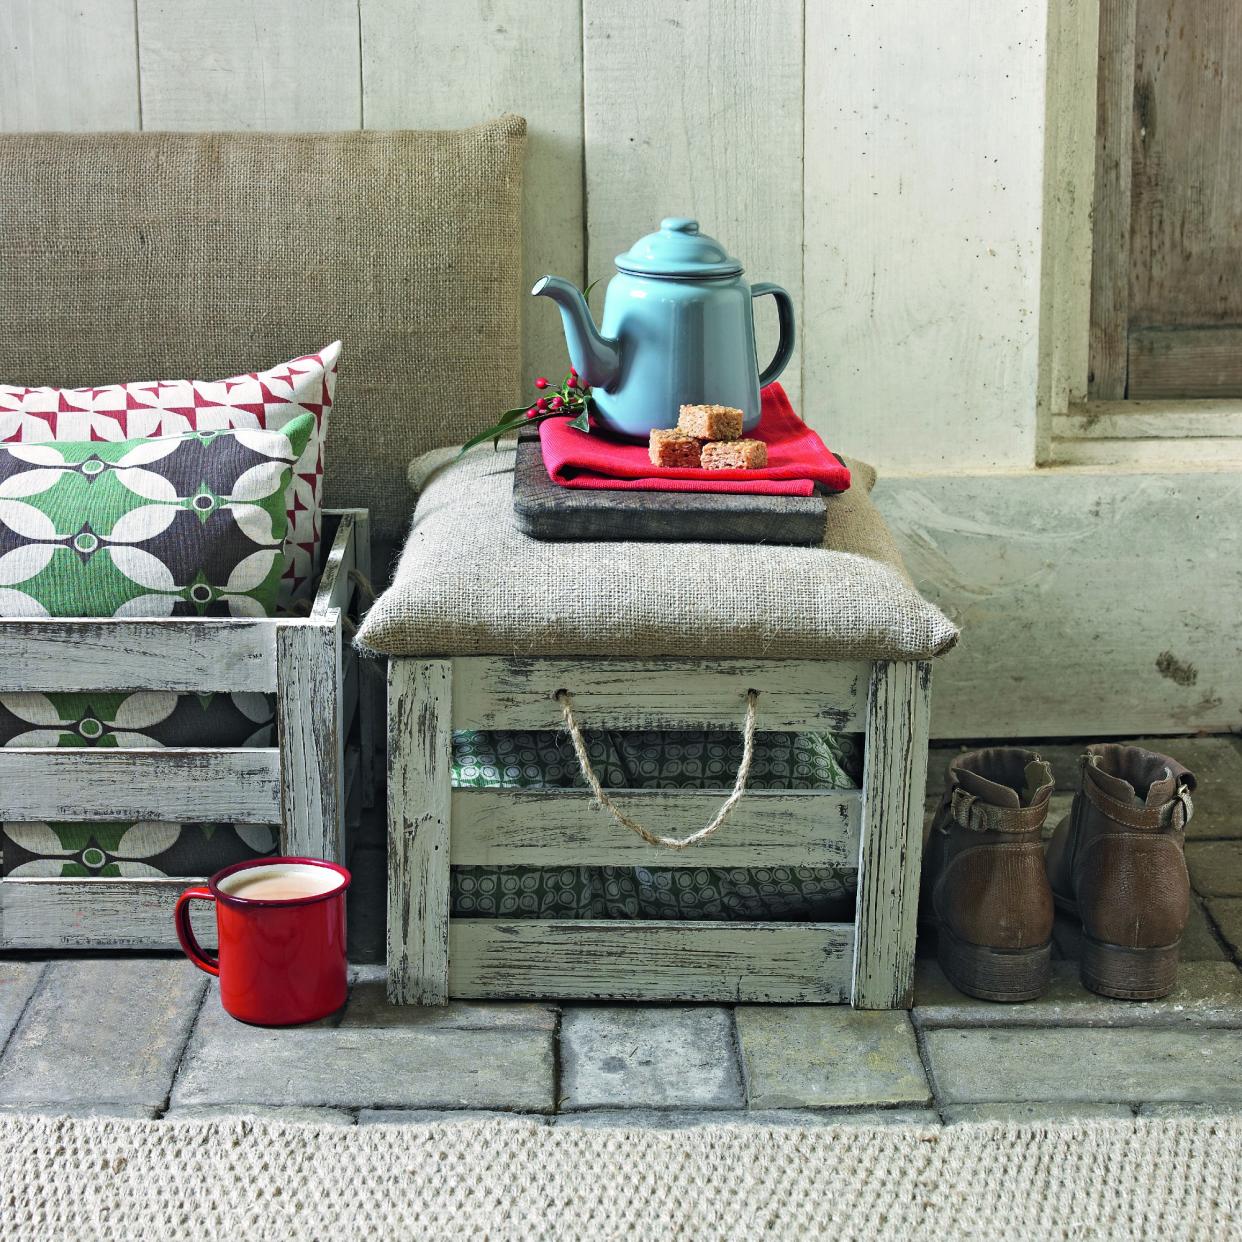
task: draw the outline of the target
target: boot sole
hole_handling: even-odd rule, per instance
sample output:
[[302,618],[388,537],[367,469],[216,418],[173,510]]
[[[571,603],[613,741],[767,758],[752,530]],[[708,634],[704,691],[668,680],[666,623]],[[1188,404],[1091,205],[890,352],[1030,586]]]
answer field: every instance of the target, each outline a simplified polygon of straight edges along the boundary
[[1122,1000],[1145,1001],[1161,999],[1174,990],[1177,982],[1180,940],[1169,946],[1153,948],[1130,948],[1095,941],[1083,934],[1080,975],[1083,986],[1102,996]]
[[1035,948],[1020,950],[1004,950],[971,944],[958,939],[946,927],[940,925],[937,949],[938,960],[943,973],[959,991],[980,999],[1003,1003],[1015,1003],[1037,999],[1048,988],[1051,971],[1051,942]]

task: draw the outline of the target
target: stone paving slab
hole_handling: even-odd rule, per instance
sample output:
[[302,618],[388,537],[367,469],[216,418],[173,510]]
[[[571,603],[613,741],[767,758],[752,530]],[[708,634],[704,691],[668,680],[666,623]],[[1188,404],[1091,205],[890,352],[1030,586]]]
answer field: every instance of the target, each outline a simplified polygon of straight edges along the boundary
[[[1183,933],[1180,949],[1180,961],[1184,963],[1196,961],[1228,961],[1228,954],[1213,931],[1211,922],[1198,899],[1191,897],[1187,925]],[[1058,914],[1054,926],[1054,946],[1059,957],[1077,962],[1081,955],[1082,929],[1078,920],[1067,915]]]
[[1209,1118],[1221,1116],[1233,1116],[1242,1111],[1242,1102],[1198,1102],[1174,1101],[1159,1103],[1146,1103],[1140,1106],[1137,1114],[1142,1118]]
[[550,1125],[552,1118],[542,1114],[516,1113],[482,1110],[381,1109],[363,1109],[358,1113],[357,1124],[363,1126],[382,1124],[440,1124],[473,1121],[487,1121],[530,1122],[542,1125]]
[[2,1052],[35,990],[44,969],[44,963],[36,961],[0,960],[0,1052]]
[[929,1104],[931,1097],[910,1020],[904,1012],[863,1012],[843,1007],[739,1006],[735,1012],[750,1105],[754,1109]]
[[398,1006],[389,1004],[386,995],[386,970],[384,966],[362,965],[354,968],[351,974],[350,999],[339,1021],[340,1028],[410,1028],[419,1027],[466,1030],[505,1029],[555,1031],[559,1020],[559,1009],[556,1005],[521,1002],[476,1002],[452,1001],[443,1006]]
[[933,963],[920,963],[916,972],[915,1003],[911,1016],[916,1026],[925,1028],[993,1026],[1122,1027],[1242,1027],[1242,971],[1229,962],[1181,962],[1176,990],[1167,998],[1149,1002],[1120,1001],[1096,995],[1082,986],[1077,962],[1054,961],[1050,988],[1039,1000],[1004,1005],[969,997],[958,991]]
[[1242,842],[1224,841],[1201,841],[1186,843],[1185,853],[1192,884],[1196,892],[1205,897],[1242,897]]
[[818,1128],[831,1125],[876,1126],[914,1125],[933,1128],[941,1126],[939,1113],[929,1109],[810,1110],[806,1109],[737,1110],[646,1110],[642,1109],[608,1110],[560,1114],[553,1119],[553,1125],[595,1129],[632,1127],[647,1129],[676,1129],[707,1125],[790,1127]]
[[1242,963],[1242,899],[1236,898],[1210,899],[1207,904],[1211,918],[1234,957]]
[[1088,1119],[1132,1119],[1134,1112],[1132,1105],[1119,1103],[1094,1103],[1084,1102],[1065,1104],[1031,1101],[1033,1102],[956,1105],[947,1105],[942,1110],[945,1124],[956,1124],[989,1122],[1018,1123],[1057,1123]]
[[81,1118],[103,1117],[130,1120],[151,1120],[159,1116],[159,1109],[152,1106],[121,1104],[100,1101],[87,1103],[73,1104],[39,1103],[27,1105],[0,1105],[0,1114],[13,1115],[30,1115]]
[[561,1111],[614,1107],[686,1107],[712,1109],[738,1108],[745,1104],[731,1014],[725,1007],[633,1005],[629,1006],[565,1006],[561,1020]]
[[348,1004],[342,1019],[299,1028],[263,1029],[236,1022],[223,1011],[215,987],[207,998],[172,1093],[172,1105],[239,1104],[346,1107],[489,1108],[532,1112],[549,1111],[554,1105],[554,1037],[552,1031],[502,1028],[473,1029],[412,1023],[401,1025],[355,1021]]
[[229,1120],[252,1118],[296,1124],[332,1125],[351,1126],[356,1123],[351,1111],[336,1108],[241,1105],[209,1105],[199,1106],[171,1107],[163,1113],[163,1119],[173,1121],[194,1121]]
[[183,958],[93,958],[49,961],[41,981],[0,1062],[0,1104],[77,1104],[92,1100],[157,1108],[163,1105],[205,989],[207,977]]
[[1240,1036],[1235,1030],[1206,1029],[1194,1031],[1147,1029],[943,1029],[926,1031],[924,1039],[933,1081],[942,1104],[1039,1101],[1144,1102],[1185,1099],[1242,1100],[1242,1059],[1239,1055]]

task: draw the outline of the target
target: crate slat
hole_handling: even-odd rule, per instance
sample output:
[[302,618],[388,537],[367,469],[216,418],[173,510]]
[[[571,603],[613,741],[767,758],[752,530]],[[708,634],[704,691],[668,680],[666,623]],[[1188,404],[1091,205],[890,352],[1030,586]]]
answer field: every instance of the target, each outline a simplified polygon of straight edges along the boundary
[[[717,867],[809,866],[857,866],[861,803],[860,791],[752,791],[745,796],[716,835],[697,846],[681,851],[652,847],[592,806],[588,792],[578,789],[457,789],[452,792],[451,864],[457,865]],[[663,836],[686,836],[711,820],[728,791],[609,791],[609,795],[649,829]]]
[[179,619],[161,620],[0,619],[0,692],[62,693],[147,690],[197,693],[246,691],[273,692],[276,687],[275,647],[278,622],[270,620]]
[[317,619],[324,618],[334,608],[344,613],[354,592],[354,585],[350,578],[350,571],[355,568],[355,514],[350,511],[339,511],[339,520],[333,541],[324,560],[324,567],[316,589],[311,615]]
[[687,1000],[744,1003],[842,1003],[849,998],[854,926],[846,923],[774,923],[453,919],[449,927],[449,991],[454,997],[539,997],[572,999]]
[[865,745],[862,843],[859,864],[857,921],[852,1002],[859,1009],[909,1008],[912,996],[926,778],[931,671],[930,662],[881,662],[876,664],[870,690],[870,713]]
[[[179,893],[203,880],[194,878],[78,879],[42,878],[8,878],[0,883],[0,949],[85,948],[178,949],[172,913]],[[194,903],[192,919],[195,932],[204,948],[213,949],[216,942],[214,913],[208,906]]]
[[863,729],[871,664],[864,662],[833,662],[794,660],[731,660],[705,661],[668,658],[658,662],[601,658],[588,660],[472,656],[453,659],[453,729],[561,729],[561,709],[554,696],[562,688],[572,692],[579,719],[586,729],[740,729],[745,714],[747,690],[760,690],[758,729],[773,731],[838,732]]
[[0,748],[0,783],[4,818],[11,821],[114,821],[165,820],[175,822],[209,822],[280,823],[279,753],[275,748],[181,749]]

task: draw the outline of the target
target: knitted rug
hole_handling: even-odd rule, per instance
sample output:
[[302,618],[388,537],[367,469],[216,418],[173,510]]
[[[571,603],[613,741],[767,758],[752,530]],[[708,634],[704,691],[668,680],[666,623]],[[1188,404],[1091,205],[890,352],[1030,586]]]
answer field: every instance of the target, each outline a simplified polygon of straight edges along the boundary
[[352,1128],[239,1119],[200,1122],[15,1117],[0,1119],[0,1235],[8,1242],[50,1239],[477,1239],[924,1239],[1226,1239],[1242,1237],[1242,1119],[1088,1122],[1041,1126],[968,1124],[939,1129],[851,1126],[818,1127],[712,1126],[660,1131],[549,1126],[518,1120]]

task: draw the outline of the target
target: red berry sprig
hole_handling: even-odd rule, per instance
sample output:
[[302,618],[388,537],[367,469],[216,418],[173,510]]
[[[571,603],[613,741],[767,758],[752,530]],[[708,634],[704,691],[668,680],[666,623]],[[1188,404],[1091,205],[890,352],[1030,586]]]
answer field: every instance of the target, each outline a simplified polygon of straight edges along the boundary
[[590,432],[590,412],[592,400],[590,388],[572,367],[559,387],[554,388],[547,377],[539,376],[534,380],[534,387],[541,394],[530,405],[507,410],[496,424],[468,440],[463,446],[462,453],[490,439],[495,450],[502,436],[531,422],[541,421],[547,418],[572,416],[570,426],[583,432]]

